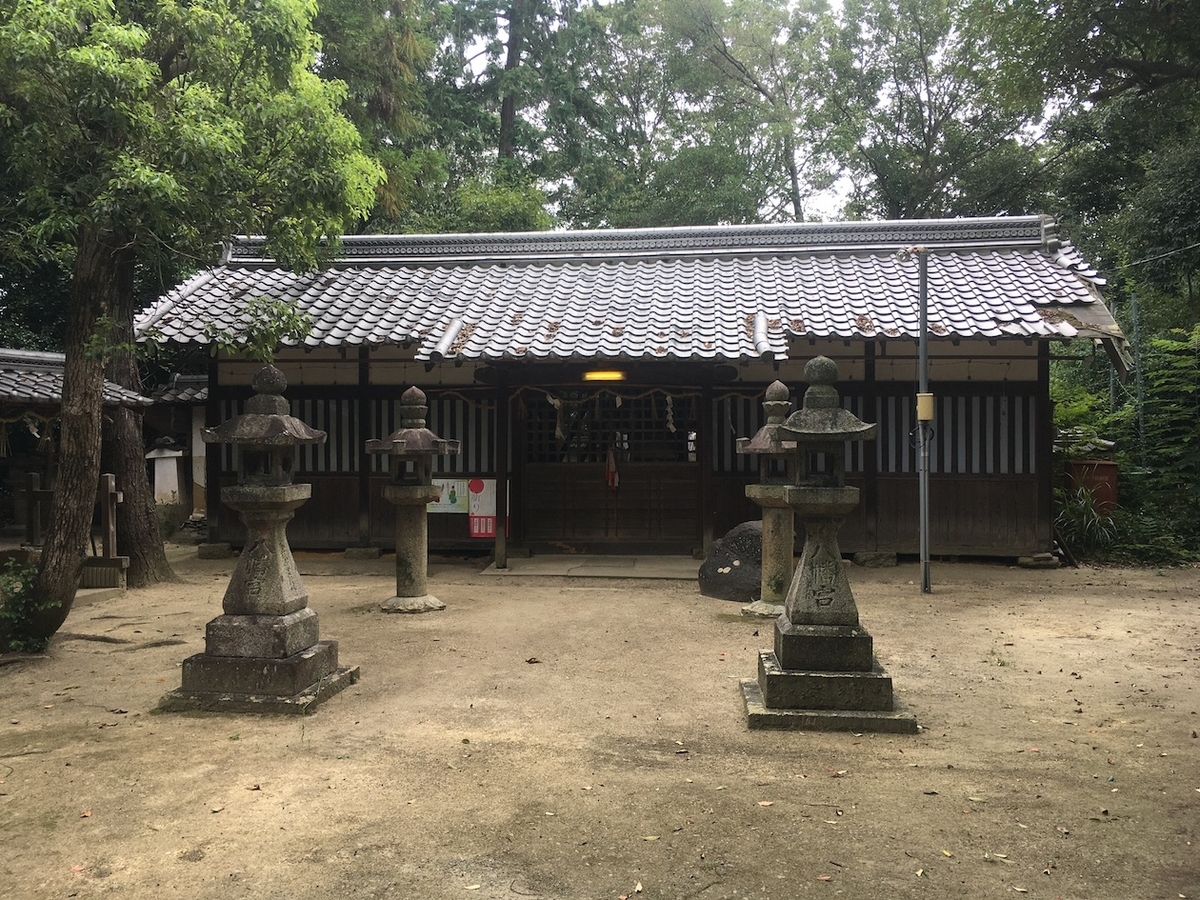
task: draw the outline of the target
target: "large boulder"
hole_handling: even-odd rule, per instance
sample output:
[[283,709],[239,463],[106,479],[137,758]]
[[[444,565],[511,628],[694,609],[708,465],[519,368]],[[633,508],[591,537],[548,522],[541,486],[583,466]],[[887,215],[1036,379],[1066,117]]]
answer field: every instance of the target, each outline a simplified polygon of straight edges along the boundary
[[749,521],[737,525],[723,537],[713,542],[698,572],[699,590],[703,596],[746,603],[759,598],[761,589],[761,563],[762,521]]

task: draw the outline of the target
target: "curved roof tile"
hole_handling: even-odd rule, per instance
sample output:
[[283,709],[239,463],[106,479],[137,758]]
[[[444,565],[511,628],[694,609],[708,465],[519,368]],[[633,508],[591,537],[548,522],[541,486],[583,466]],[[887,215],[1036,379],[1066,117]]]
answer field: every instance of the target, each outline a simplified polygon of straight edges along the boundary
[[[929,320],[932,332],[954,337],[1032,336],[1064,339],[1082,333],[1115,341],[1124,340],[1098,295],[1100,280],[1070,244],[1061,240],[1053,221],[1038,216],[973,219],[508,234],[345,237],[340,257],[324,271],[297,275],[264,256],[262,239],[245,238],[230,248],[225,264],[195,276],[143,311],[136,322],[140,333],[180,342],[207,342],[210,328],[237,329],[247,298],[264,295],[295,303],[315,319],[307,347],[395,343],[416,345],[416,359],[584,358],[588,357],[745,359],[767,354],[786,359],[788,337],[915,338],[919,327],[918,263],[897,256],[904,247],[923,246],[928,254]],[[462,321],[462,331],[446,344],[443,339],[452,320]],[[1048,310],[1069,310],[1068,315],[1039,315]]]

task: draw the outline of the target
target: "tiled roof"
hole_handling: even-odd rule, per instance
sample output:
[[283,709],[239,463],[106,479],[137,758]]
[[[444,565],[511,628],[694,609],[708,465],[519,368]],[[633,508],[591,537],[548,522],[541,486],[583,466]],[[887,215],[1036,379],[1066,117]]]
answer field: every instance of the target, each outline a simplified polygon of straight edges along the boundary
[[1084,336],[1124,341],[1096,290],[1102,282],[1070,245],[1060,240],[1053,221],[1038,216],[977,219],[470,235],[346,237],[340,258],[324,270],[298,276],[265,256],[262,239],[243,239],[230,248],[222,265],[195,276],[139,315],[137,326],[166,340],[207,343],[212,329],[237,333],[247,299],[262,296],[294,302],[313,317],[314,329],[304,343],[311,347],[392,344],[413,347],[418,360],[570,359],[574,358],[785,359],[796,338],[916,338],[919,330],[918,262],[897,256],[905,247],[924,246],[928,253],[929,329],[934,336],[1035,339],[1063,339]]
[[206,401],[208,396],[208,375],[187,375],[175,374],[171,382],[156,389],[153,394],[153,398],[156,403],[201,403]]
[[[59,353],[17,350],[2,348],[0,352],[0,405],[37,408],[57,407],[61,401],[64,355]],[[137,407],[151,405],[151,399],[105,380],[103,399],[105,405]]]

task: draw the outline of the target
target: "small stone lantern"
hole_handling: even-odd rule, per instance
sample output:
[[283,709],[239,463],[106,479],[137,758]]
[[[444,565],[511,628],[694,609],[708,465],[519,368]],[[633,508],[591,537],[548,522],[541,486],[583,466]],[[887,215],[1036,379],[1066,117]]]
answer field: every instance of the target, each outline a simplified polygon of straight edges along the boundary
[[746,496],[762,508],[761,584],[759,599],[742,610],[747,614],[774,617],[781,614],[794,569],[795,512],[788,502],[789,492],[795,486],[791,484],[800,462],[796,441],[783,441],[779,431],[792,409],[788,388],[781,381],[776,381],[767,388],[763,405],[767,423],[751,438],[738,438],[736,446],[737,453],[757,456],[761,482],[745,486]]
[[445,609],[445,604],[428,593],[427,579],[428,551],[427,505],[440,498],[440,489],[432,483],[434,456],[459,454],[460,441],[442,439],[426,427],[426,394],[414,385],[404,392],[401,398],[401,427],[382,440],[369,440],[366,445],[367,452],[388,454],[390,462],[391,481],[382,489],[384,498],[395,505],[396,595],[380,603],[384,612],[417,613]]
[[359,668],[338,667],[337,642],[319,641],[318,614],[307,606],[307,592],[302,583],[286,537],[286,527],[296,511],[311,495],[311,485],[292,483],[297,445],[324,443],[326,434],[291,416],[285,397],[286,380],[280,370],[268,365],[257,373],[252,384],[256,394],[247,401],[245,413],[202,433],[204,442],[235,444],[239,449],[238,482],[221,489],[222,502],[238,512],[247,530],[246,542],[223,599],[223,615],[207,623],[205,652],[184,660],[181,689],[169,693],[160,704],[163,709],[304,713],[359,679]]
[[774,651],[759,651],[759,679],[741,682],[751,727],[764,727],[916,733],[916,719],[900,708],[893,697],[892,682],[874,658],[872,637],[861,625],[837,541],[838,530],[859,501],[859,489],[845,484],[845,444],[874,438],[877,426],[863,422],[842,407],[835,385],[837,365],[827,357],[816,357],[805,365],[804,376],[809,385],[802,406],[771,433],[781,450],[794,441],[795,449],[788,462],[788,480],[780,496],[800,518],[806,531],[803,552],[786,594],[784,610],[775,623]]

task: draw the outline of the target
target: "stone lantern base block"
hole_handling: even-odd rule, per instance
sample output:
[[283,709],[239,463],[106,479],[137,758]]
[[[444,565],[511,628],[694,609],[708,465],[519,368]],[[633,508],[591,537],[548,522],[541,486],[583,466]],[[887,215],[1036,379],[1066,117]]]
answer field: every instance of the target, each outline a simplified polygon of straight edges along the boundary
[[324,641],[315,644],[291,656],[284,658],[244,657],[226,657],[197,654],[184,660],[182,670],[182,689],[187,692],[216,693],[231,693],[288,697],[301,693],[336,671],[338,667],[337,641]]
[[210,621],[206,629],[206,655],[212,657],[238,657],[280,659],[293,656],[319,642],[318,614],[309,607],[284,616],[222,615]]
[[774,653],[760,650],[758,683],[766,706],[773,709],[850,710],[891,711],[893,704],[893,691],[892,680],[877,663],[870,672],[843,672],[791,670],[782,668]]
[[875,666],[872,637],[862,626],[828,625],[797,625],[781,617],[776,620],[774,641],[775,653],[780,667],[785,670],[870,673]]
[[780,604],[771,603],[761,600],[757,600],[752,603],[741,608],[741,613],[743,616],[774,619],[784,613],[784,606]]
[[749,679],[741,681],[740,686],[747,714],[748,727],[752,729],[770,729],[804,731],[840,731],[862,733],[916,734],[918,730],[916,719],[897,698],[893,698],[893,705],[890,711],[850,710],[779,709],[766,707],[758,681]]
[[322,703],[359,681],[360,669],[356,666],[338,668],[298,693],[290,696],[228,692],[190,691],[182,688],[165,694],[158,706],[159,711],[174,712],[191,712],[196,711],[265,714],[304,715],[313,712]]
[[417,597],[405,597],[395,596],[384,601],[380,605],[381,611],[391,613],[421,613],[442,610],[446,608],[446,604],[430,594]]

